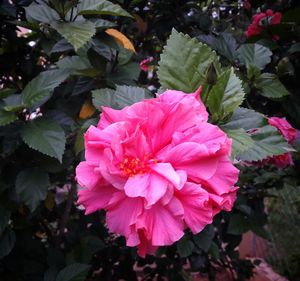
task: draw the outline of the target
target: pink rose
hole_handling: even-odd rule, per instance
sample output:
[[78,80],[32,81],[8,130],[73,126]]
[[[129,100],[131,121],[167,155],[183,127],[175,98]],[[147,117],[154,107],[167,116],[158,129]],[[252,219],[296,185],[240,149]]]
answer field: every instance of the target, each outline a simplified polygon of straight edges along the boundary
[[236,198],[237,187],[235,187],[239,172],[230,162],[231,141],[224,132],[214,125],[207,123],[208,114],[199,97],[200,89],[191,95],[179,91],[169,90],[154,99],[145,100],[119,110],[103,107],[101,117],[97,127],[91,126],[85,135],[85,155],[86,161],[80,163],[76,170],[76,177],[79,184],[84,188],[78,192],[78,203],[84,206],[87,214],[103,209],[106,210],[106,222],[110,231],[125,236],[127,246],[137,246],[139,255],[143,257],[147,254],[154,254],[158,247],[172,244],[180,239],[184,235],[184,231],[187,227],[194,233],[198,233],[208,224],[212,223],[213,216],[222,210],[230,211]]

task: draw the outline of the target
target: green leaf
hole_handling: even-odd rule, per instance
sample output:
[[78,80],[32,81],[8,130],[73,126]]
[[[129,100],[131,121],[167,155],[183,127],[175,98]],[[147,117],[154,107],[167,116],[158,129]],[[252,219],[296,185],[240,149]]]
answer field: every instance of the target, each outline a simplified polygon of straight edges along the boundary
[[125,86],[117,86],[117,90],[107,89],[101,89],[93,91],[92,92],[93,103],[96,108],[100,109],[101,106],[107,106],[116,109],[120,109],[126,106],[131,105],[144,99],[151,98],[150,93],[146,89],[137,87]]
[[[48,24],[54,21],[59,20],[59,16],[57,12],[41,1],[40,0],[38,1],[33,2],[27,7],[25,7],[26,15],[28,21],[36,21],[44,23],[48,23]],[[39,3],[34,3],[37,2]]]
[[40,73],[40,74],[28,83],[22,92],[22,101],[25,107],[34,108],[39,106],[49,99],[51,95],[53,90],[63,82],[69,75],[68,71],[56,69],[57,70],[51,70]]
[[69,43],[68,43],[66,39],[63,38],[54,45],[50,52],[51,54],[56,53],[61,53],[74,50],[73,46]]
[[239,107],[234,112],[229,122],[223,125],[222,124],[222,129],[227,130],[227,129],[232,130],[237,130],[242,128],[246,130],[250,130],[250,129],[262,127],[262,126],[267,125],[267,121],[266,117],[262,114],[250,109]]
[[74,46],[76,52],[79,48],[80,48],[84,46],[92,37],[95,34],[96,30],[95,24],[90,21],[84,20],[79,21],[66,23],[64,22],[52,22],[50,23],[52,27],[66,39],[70,44]]
[[77,263],[75,263],[70,265],[69,265],[60,271],[57,276],[55,280],[58,281],[82,281],[86,280],[86,276],[88,271],[90,267],[89,265]]
[[256,81],[255,86],[259,89],[261,90],[261,95],[262,95],[269,98],[280,98],[289,95],[289,93],[285,87],[280,81],[276,75],[274,74],[268,73],[264,73],[260,75],[260,76]]
[[34,211],[42,200],[46,199],[48,187],[50,186],[49,177],[47,173],[42,170],[38,168],[33,168],[31,169],[27,169],[22,171],[17,175],[16,184],[16,192],[20,200],[24,202],[29,207],[31,211]]
[[104,30],[108,28],[116,27],[118,25],[115,23],[107,20],[101,19],[91,19],[91,20],[95,25],[97,30]]
[[15,93],[16,91],[16,89],[10,88],[2,88],[4,89],[0,89],[0,99],[3,99]]
[[100,107],[102,106],[106,106],[117,109],[121,109],[120,108],[115,100],[115,90],[106,88],[102,89],[100,89],[92,91],[92,102],[94,106],[98,109],[102,108]]
[[242,83],[240,79],[235,75],[233,68],[231,68],[221,74],[217,82],[213,87],[209,93],[208,100],[208,105],[211,113],[214,120],[218,120],[222,119],[234,111],[243,101],[245,93],[242,87]]
[[22,101],[22,96],[19,94],[14,94],[9,96],[4,99],[3,100],[5,104],[5,106],[3,108],[4,110],[9,111],[18,111],[23,108]]
[[214,229],[212,225],[207,225],[201,232],[193,236],[193,239],[197,246],[203,250],[203,251],[208,252],[209,248],[210,249],[213,239],[215,235]]
[[271,156],[284,154],[293,150],[289,144],[285,140],[281,135],[276,128],[271,126],[267,125],[265,127],[259,128],[251,134],[251,136],[255,144],[245,151],[241,153],[237,156],[238,159],[246,161],[259,161]]
[[238,129],[236,130],[227,130],[225,131],[228,136],[228,137],[232,138],[233,142],[232,145],[232,149],[231,154],[232,158],[234,158],[241,153],[248,150],[249,149],[254,145],[254,142],[249,134],[248,135],[244,129]]
[[267,240],[270,239],[270,236],[266,229],[262,226],[256,225],[257,224],[252,224],[250,227],[253,232],[257,235]]
[[300,52],[300,42],[294,44],[289,48],[288,53],[291,54],[295,53]]
[[216,37],[212,35],[201,35],[197,37],[198,39],[204,43],[208,44],[211,48],[217,51],[217,53],[225,57],[230,61],[234,61],[236,56],[236,50],[238,46],[236,39],[234,38],[232,34],[228,33],[221,33]]
[[110,1],[102,0],[82,0],[78,5],[78,13],[82,15],[94,15],[92,14],[101,15],[106,15],[121,16],[132,17],[129,13],[120,7],[119,5],[111,3]]
[[1,213],[0,220],[0,238],[2,234],[6,228],[8,224],[10,218],[11,212],[3,206],[1,204],[0,207],[0,215]]
[[9,228],[7,228],[3,234],[0,239],[0,259],[6,256],[10,253],[14,246],[16,239],[16,237],[14,231]]
[[167,40],[167,44],[164,48],[159,64],[158,76],[161,84],[165,89],[171,89],[180,90],[189,93],[196,91],[199,86],[204,84],[206,80],[206,75],[209,68],[212,63],[218,60],[216,53],[210,49],[207,45],[200,43],[197,39],[193,39],[187,35],[180,33],[173,29],[169,39]]
[[[247,161],[259,161],[271,156],[283,154],[294,150],[290,146],[285,140],[276,128],[268,125],[267,118],[262,114],[246,108],[237,108],[233,114],[229,122],[220,127],[233,139],[233,150],[237,159]],[[250,142],[249,136],[252,140]]]
[[230,217],[230,219],[227,230],[227,233],[235,235],[240,235],[246,232],[250,229],[250,226],[248,217],[240,214],[232,214]]
[[260,71],[256,66],[252,65],[248,65],[247,70],[247,78],[250,80],[256,79],[260,76],[261,72]]
[[88,128],[88,127],[92,125],[96,125],[97,123],[97,119],[94,118],[86,120],[79,130],[78,129],[74,145],[74,151],[77,156],[81,151],[85,150],[84,149],[84,134]]
[[51,157],[57,158],[62,163],[62,158],[65,148],[66,139],[65,134],[62,128],[56,123],[50,120],[44,119],[35,119],[24,126],[21,132],[21,136],[24,142],[30,147],[38,151]]
[[138,77],[140,72],[140,68],[138,63],[134,62],[131,62],[125,65],[119,65],[117,71],[110,74],[108,78],[114,83],[117,84],[136,85],[135,80],[138,80]]
[[177,250],[181,258],[187,257],[191,255],[195,247],[194,243],[191,241],[187,235],[184,235],[177,243]]
[[267,64],[271,62],[271,59],[272,53],[268,48],[258,44],[243,44],[237,51],[240,62],[244,64],[248,67],[248,65],[254,65],[260,69],[264,69]]
[[7,125],[13,122],[18,119],[17,115],[13,112],[9,112],[4,110],[4,109],[0,107],[0,127],[3,126]]
[[87,58],[78,56],[68,56],[62,59],[57,62],[57,65],[59,68],[60,69],[68,71],[69,73],[74,75],[77,74],[79,75],[81,70],[91,69],[93,67],[92,66]]
[[220,253],[219,248],[216,243],[212,242],[211,247],[210,246],[209,252],[215,260],[221,259],[220,258]]

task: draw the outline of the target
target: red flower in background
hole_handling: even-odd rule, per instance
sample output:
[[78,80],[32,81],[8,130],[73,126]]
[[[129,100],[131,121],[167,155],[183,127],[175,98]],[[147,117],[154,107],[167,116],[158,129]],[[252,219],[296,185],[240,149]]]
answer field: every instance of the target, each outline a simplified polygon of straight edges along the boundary
[[246,10],[250,10],[251,8],[251,3],[247,0],[245,0],[243,3],[243,5]]
[[140,64],[140,68],[141,70],[146,72],[149,71],[149,66],[148,64],[152,62],[154,59],[153,57],[148,57],[150,58],[147,58],[141,61]]
[[[282,16],[283,15],[279,12],[274,13],[271,9],[268,9],[265,13],[261,13],[254,15],[252,19],[252,23],[249,25],[247,30],[245,33],[248,38],[257,35],[261,34],[265,27],[269,25],[275,25],[280,24]],[[277,40],[280,38],[276,35],[273,39]]]
[[[288,121],[284,118],[274,117],[272,117],[268,119],[269,124],[274,127],[277,128],[290,145],[291,144],[295,141],[295,140],[297,136],[298,132],[295,128],[292,127]],[[279,168],[284,168],[288,166],[290,166],[294,164],[293,162],[291,152],[280,155],[274,156],[268,159],[268,163],[269,163],[273,164]]]

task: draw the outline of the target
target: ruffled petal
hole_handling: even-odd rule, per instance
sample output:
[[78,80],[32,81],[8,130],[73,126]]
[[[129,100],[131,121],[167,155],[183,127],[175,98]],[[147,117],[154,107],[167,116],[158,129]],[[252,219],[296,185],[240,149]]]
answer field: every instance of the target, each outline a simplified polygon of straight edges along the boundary
[[199,232],[208,224],[212,223],[213,215],[212,207],[209,203],[209,196],[208,192],[202,189],[200,185],[189,182],[187,182],[181,190],[176,192],[175,195],[180,201],[184,209],[184,220],[186,224],[191,230],[195,234]]
[[158,163],[152,166],[151,165],[151,170],[154,171],[162,177],[166,179],[171,183],[177,188],[179,188],[180,187],[181,179],[180,175],[177,173],[176,172],[170,163]]
[[106,209],[111,198],[113,193],[117,191],[117,190],[112,187],[108,185],[102,185],[94,188],[90,190],[91,189],[83,189],[78,191],[78,204],[82,204],[85,208],[85,214],[87,215],[101,209]]
[[76,179],[79,184],[84,187],[91,189],[100,184],[103,179],[100,172],[98,171],[96,166],[92,165],[85,161],[86,162],[81,162],[76,168]]
[[138,216],[142,213],[143,209],[143,198],[131,198],[126,196],[124,192],[116,192],[113,196],[109,203],[109,206],[107,207],[106,220],[108,227],[111,232],[117,233],[125,236],[126,237],[132,237],[133,233],[135,232],[135,228],[133,227],[137,220]]
[[160,176],[154,173],[149,174],[141,175],[140,174],[130,177],[127,181],[125,185],[124,190],[127,196],[132,197],[143,197],[147,200],[146,207],[148,207],[154,204],[163,197],[167,189],[169,184],[167,180]]
[[206,189],[211,190],[218,195],[221,195],[230,192],[235,183],[238,181],[239,171],[236,167],[234,167],[228,158],[229,157],[224,156],[220,159],[219,159],[217,168],[213,176],[208,179],[204,180],[202,183],[202,187]]
[[182,206],[179,201],[173,198],[168,205],[163,206],[160,204],[156,204],[150,209],[145,210],[143,214],[139,218],[137,222],[137,229],[143,229],[147,240],[151,240],[152,245],[157,246],[170,245],[179,240],[183,236],[184,232],[183,233],[184,226],[182,218],[183,216],[183,210]]

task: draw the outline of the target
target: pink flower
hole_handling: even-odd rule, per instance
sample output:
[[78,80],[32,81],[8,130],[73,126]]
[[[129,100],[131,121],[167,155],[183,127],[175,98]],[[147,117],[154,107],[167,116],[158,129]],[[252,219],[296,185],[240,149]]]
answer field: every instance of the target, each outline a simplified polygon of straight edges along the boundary
[[251,8],[251,2],[250,4],[249,0],[245,0],[243,3],[243,5],[246,10],[250,10]]
[[[268,123],[272,126],[278,129],[279,131],[287,141],[290,144],[294,142],[297,136],[297,130],[291,126],[289,122],[284,118],[274,117],[272,117],[268,119]],[[279,168],[284,168],[288,166],[292,166],[294,164],[293,161],[291,153],[290,152],[284,154],[271,157],[267,159],[267,162],[273,164]]]
[[141,70],[146,72],[149,71],[149,66],[148,64],[152,62],[154,59],[153,57],[148,57],[150,58],[147,58],[141,61],[140,64],[140,68]]
[[17,37],[27,37],[30,32],[31,34],[32,30],[28,29],[23,27],[17,26],[17,32],[16,30],[17,34]]
[[[249,25],[247,30],[245,34],[248,38],[257,35],[261,34],[264,30],[266,26],[280,24],[282,16],[283,15],[279,12],[274,13],[272,10],[268,9],[265,13],[261,13],[254,15],[252,19],[252,23]],[[279,39],[277,35],[273,37],[276,41],[277,40]]]
[[231,140],[217,126],[207,123],[208,114],[199,96],[201,88],[194,93],[189,95],[179,91],[169,90],[154,99],[145,100],[119,110],[103,107],[101,118],[97,127],[91,126],[85,135],[85,153],[86,161],[80,163],[76,170],[77,182],[85,188],[78,192],[78,203],[85,206],[86,214],[102,209],[106,210],[106,219],[109,230],[125,236],[127,246],[137,246],[139,255],[143,257],[147,254],[154,254],[159,246],[170,245],[179,240],[184,235],[184,231],[187,227],[194,233],[198,233],[208,224],[212,223],[213,216],[222,210],[230,211],[236,198],[237,187],[234,187],[238,179],[239,172],[231,163],[229,157],[231,150]]
[[272,117],[268,119],[268,123],[272,126],[278,129],[280,132],[284,137],[290,144],[294,142],[297,136],[297,130],[291,126],[291,124],[284,118],[274,117]]

